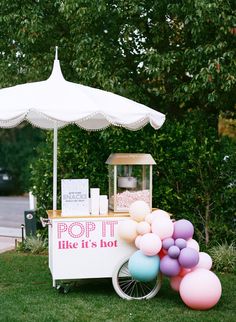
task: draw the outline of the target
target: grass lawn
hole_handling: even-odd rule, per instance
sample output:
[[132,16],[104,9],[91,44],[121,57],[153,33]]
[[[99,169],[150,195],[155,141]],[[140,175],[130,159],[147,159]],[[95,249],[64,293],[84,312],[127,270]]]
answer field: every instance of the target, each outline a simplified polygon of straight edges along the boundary
[[14,252],[8,252],[0,255],[0,321],[9,322],[22,321],[47,322],[88,321],[115,321],[119,322],[126,321],[133,321],[137,322],[144,321],[156,321],[169,322],[176,321],[187,322],[201,321],[232,322],[236,321],[236,275],[232,274],[217,274],[221,281],[223,289],[223,294],[218,304],[212,309],[208,311],[194,311],[185,306],[178,294],[171,289],[167,279],[164,280],[160,291],[153,299],[141,301],[128,301],[120,299],[113,289],[111,280],[90,281],[82,284],[67,294],[61,294],[52,287],[52,282],[50,272],[48,268],[48,260],[47,256],[39,256],[19,254]]

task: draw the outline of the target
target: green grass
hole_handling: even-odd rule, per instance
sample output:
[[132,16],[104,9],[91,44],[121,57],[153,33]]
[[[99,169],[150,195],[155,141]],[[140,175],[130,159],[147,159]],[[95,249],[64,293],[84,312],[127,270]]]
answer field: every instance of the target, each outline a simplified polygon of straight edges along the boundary
[[223,289],[223,294],[218,304],[210,310],[206,311],[194,311],[185,306],[178,294],[171,289],[167,279],[164,280],[160,291],[152,300],[136,301],[126,301],[118,297],[112,287],[111,280],[103,280],[95,281],[91,280],[86,283],[85,282],[67,294],[60,294],[56,289],[52,288],[52,282],[50,273],[48,267],[48,260],[47,256],[26,255],[13,252],[8,252],[0,255],[0,321],[8,322],[33,321],[47,322],[92,321],[96,322],[115,321],[113,322],[133,321],[137,322],[144,321],[150,321],[173,322],[171,321],[192,322],[196,321],[203,322],[209,321],[224,322],[231,322],[236,321],[236,275],[232,274],[217,274],[221,281]]

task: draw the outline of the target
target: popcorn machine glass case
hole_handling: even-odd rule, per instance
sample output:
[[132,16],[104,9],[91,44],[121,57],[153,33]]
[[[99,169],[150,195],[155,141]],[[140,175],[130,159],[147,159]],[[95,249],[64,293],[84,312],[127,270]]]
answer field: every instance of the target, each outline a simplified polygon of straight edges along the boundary
[[149,206],[152,210],[152,165],[156,164],[154,160],[150,154],[115,153],[110,155],[106,162],[108,164],[109,182],[109,208],[115,212],[125,212],[129,211],[129,207],[131,203],[137,200],[141,200],[145,201]]

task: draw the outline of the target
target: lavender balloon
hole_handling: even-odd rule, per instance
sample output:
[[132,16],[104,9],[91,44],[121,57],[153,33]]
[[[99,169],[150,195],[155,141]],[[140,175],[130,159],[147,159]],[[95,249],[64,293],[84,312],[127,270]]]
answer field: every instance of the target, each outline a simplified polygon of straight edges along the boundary
[[166,250],[168,250],[171,246],[175,245],[173,244],[175,243],[173,238],[165,238],[162,242],[162,247]]
[[196,250],[192,248],[186,247],[181,250],[178,260],[180,265],[185,268],[192,268],[198,264],[199,260],[199,254]]
[[181,238],[177,238],[175,241],[175,244],[180,250],[187,247],[187,243],[185,239]]
[[181,268],[177,259],[173,259],[166,255],[161,259],[160,266],[160,271],[165,275],[170,277],[175,276],[177,276],[179,273]]
[[187,220],[183,219],[179,220],[174,223],[174,229],[173,236],[171,236],[175,239],[182,238],[186,240],[193,237],[194,232],[194,228],[191,222]]
[[180,250],[179,247],[178,247],[174,245],[172,246],[168,249],[168,254],[170,257],[175,259],[178,258],[179,254],[180,254]]

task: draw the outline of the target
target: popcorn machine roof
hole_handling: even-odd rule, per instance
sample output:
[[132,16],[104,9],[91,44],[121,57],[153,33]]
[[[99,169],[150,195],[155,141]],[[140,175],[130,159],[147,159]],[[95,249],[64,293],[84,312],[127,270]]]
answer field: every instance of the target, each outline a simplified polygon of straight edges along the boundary
[[106,162],[106,164],[113,165],[155,165],[156,163],[152,156],[150,154],[138,153],[114,153],[116,154],[111,154],[108,158]]

